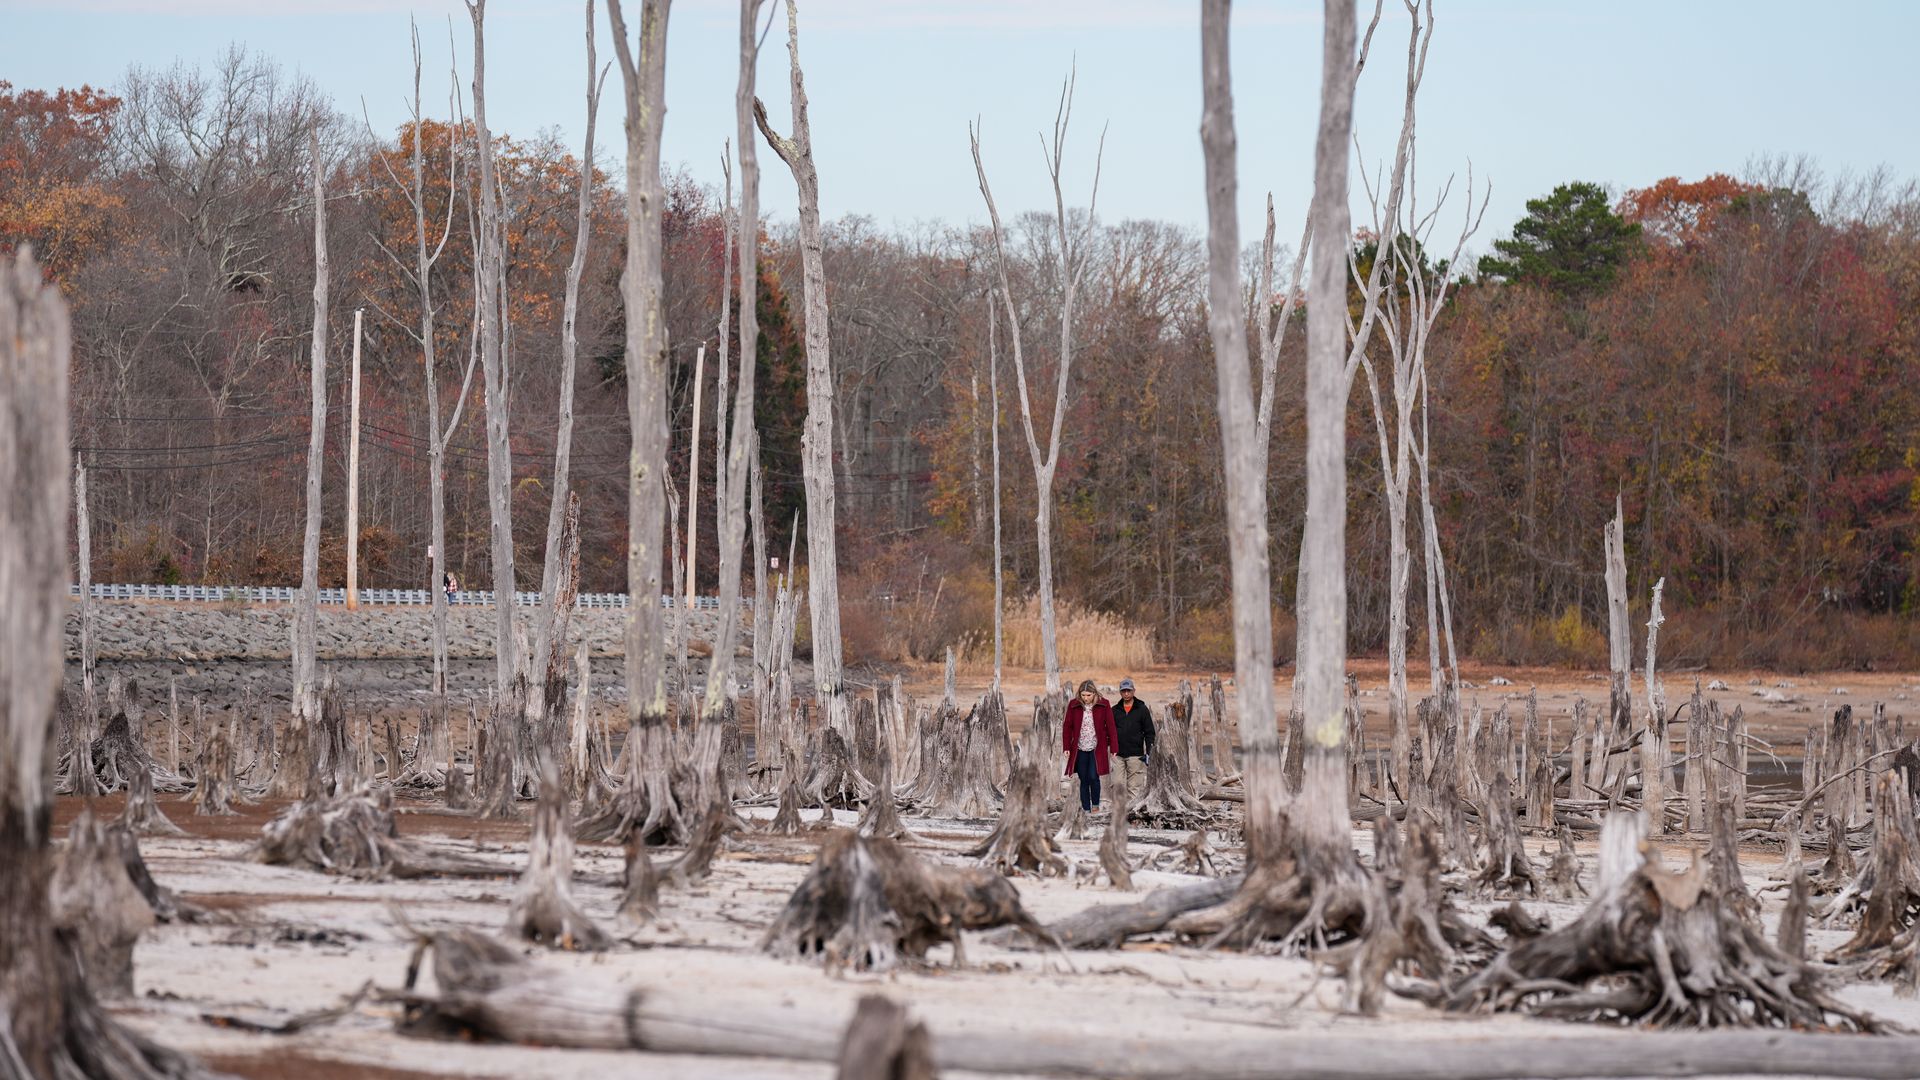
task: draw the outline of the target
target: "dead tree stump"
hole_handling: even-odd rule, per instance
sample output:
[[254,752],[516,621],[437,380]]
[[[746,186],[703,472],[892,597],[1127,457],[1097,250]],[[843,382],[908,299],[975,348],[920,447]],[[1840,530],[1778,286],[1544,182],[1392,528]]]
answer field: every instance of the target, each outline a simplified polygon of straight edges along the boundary
[[916,802],[917,811],[930,817],[981,819],[993,816],[1003,799],[993,780],[993,762],[999,740],[997,725],[1004,724],[1004,701],[998,692],[990,690],[964,715],[955,710],[942,710],[940,728],[936,731],[934,759],[921,796]]
[[1540,881],[1525,847],[1513,812],[1505,770],[1496,768],[1489,783],[1481,814],[1484,852],[1482,867],[1474,881],[1486,895],[1504,895],[1524,890],[1526,895],[1536,897],[1541,894]]
[[1112,783],[1108,798],[1113,807],[1099,847],[1100,864],[1113,887],[1123,891],[1132,891],[1131,869],[1128,860],[1128,837],[1129,793],[1126,785],[1124,769],[1111,774]]
[[775,956],[825,963],[830,969],[885,971],[905,963],[924,963],[928,949],[943,942],[953,944],[955,967],[964,965],[961,931],[1013,925],[1048,940],[1047,931],[1023,908],[1014,885],[999,873],[985,868],[958,868],[929,864],[891,840],[841,830],[825,841],[810,873],[797,888],[762,940],[762,948]]
[[234,778],[233,748],[224,724],[215,721],[200,744],[196,771],[195,814],[199,816],[229,816],[235,813],[231,806]]
[[397,833],[390,788],[360,789],[329,798],[308,798],[292,804],[265,826],[250,855],[257,861],[361,878],[447,876],[496,876],[503,872],[498,865],[442,851]]
[[1046,876],[1064,874],[1067,869],[1066,860],[1060,856],[1058,844],[1049,836],[1045,802],[1046,777],[1032,761],[1018,761],[1010,778],[1007,799],[994,829],[980,845],[968,851],[969,855],[979,857],[982,863],[1008,875],[1026,872]]
[[576,903],[572,895],[574,843],[569,818],[568,801],[556,767],[549,758],[543,765],[526,869],[521,877],[507,917],[506,931],[522,939],[564,950],[603,951],[612,940]]
[[68,843],[57,858],[49,893],[53,925],[73,940],[88,986],[106,998],[125,998],[133,996],[133,949],[141,933],[155,924],[157,916],[126,871],[121,850],[109,826],[85,809],[69,830]]
[[1446,988],[1419,994],[1453,1011],[1513,1011],[1566,1019],[1598,1020],[1661,1027],[1740,1027],[1807,1028],[1878,1031],[1882,1026],[1870,1016],[1838,1000],[1827,989],[1824,972],[1781,951],[1713,889],[1705,866],[1696,859],[1691,869],[1676,874],[1643,857],[1644,825],[1638,816],[1613,815],[1603,829],[1601,884],[1591,905],[1573,923],[1512,945],[1478,972]]
[[625,856],[622,891],[618,912],[621,921],[630,926],[641,926],[651,921],[658,914],[658,875],[647,852],[644,841],[637,832],[630,831],[624,844]]

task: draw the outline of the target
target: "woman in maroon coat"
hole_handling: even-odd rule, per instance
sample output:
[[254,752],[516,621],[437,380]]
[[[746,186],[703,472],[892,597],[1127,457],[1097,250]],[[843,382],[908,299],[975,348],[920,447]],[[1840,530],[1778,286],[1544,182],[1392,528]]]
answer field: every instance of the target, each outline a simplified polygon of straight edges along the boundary
[[1101,786],[1099,777],[1109,772],[1109,757],[1118,743],[1111,704],[1099,694],[1091,679],[1081,682],[1077,697],[1068,707],[1063,725],[1063,746],[1066,757],[1065,775],[1078,775],[1080,783],[1080,796],[1083,811],[1091,812],[1099,806]]

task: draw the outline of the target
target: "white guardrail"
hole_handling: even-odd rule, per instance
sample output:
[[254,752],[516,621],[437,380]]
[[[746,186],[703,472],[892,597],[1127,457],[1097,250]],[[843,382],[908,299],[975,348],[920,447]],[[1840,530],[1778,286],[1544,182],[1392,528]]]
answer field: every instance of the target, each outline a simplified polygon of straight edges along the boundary
[[[91,597],[104,600],[148,600],[207,603],[293,603],[300,591],[292,587],[95,584],[91,585]],[[370,606],[430,606],[433,600],[429,590],[381,589],[359,589],[358,602]],[[629,593],[583,593],[577,597],[577,608],[629,608]],[[492,590],[454,592],[450,602],[455,605],[493,605],[495,594]],[[346,591],[340,588],[319,588],[318,601],[324,605],[344,605]],[[541,591],[516,591],[513,602],[520,607],[536,607],[542,603]],[[695,596],[692,610],[718,610],[721,604],[717,596]],[[670,610],[679,606],[681,598],[662,595],[662,606]],[[80,586],[70,583],[70,597],[79,598]],[[751,604],[750,598],[742,597],[742,605]]]

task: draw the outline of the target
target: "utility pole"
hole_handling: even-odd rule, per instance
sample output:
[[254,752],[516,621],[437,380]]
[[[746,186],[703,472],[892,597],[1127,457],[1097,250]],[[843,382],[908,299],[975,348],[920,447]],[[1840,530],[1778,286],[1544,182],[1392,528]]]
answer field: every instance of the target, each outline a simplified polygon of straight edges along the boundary
[[696,373],[693,391],[693,414],[687,506],[685,590],[684,609],[690,611],[696,594],[695,570],[696,566],[697,514],[697,496],[699,476],[701,417],[705,347],[704,343],[699,346],[696,356]]
[[348,468],[346,547],[346,605],[349,610],[357,610],[357,557],[359,488],[358,483],[360,420],[361,337],[363,310],[356,308],[354,315],[354,333],[351,366],[350,417]]

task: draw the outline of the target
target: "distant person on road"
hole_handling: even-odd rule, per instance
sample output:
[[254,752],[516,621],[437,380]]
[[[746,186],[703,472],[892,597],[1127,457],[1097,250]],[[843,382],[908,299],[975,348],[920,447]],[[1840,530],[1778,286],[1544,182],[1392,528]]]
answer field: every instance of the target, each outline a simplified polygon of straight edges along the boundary
[[1138,792],[1155,743],[1155,729],[1151,711],[1145,703],[1137,698],[1132,678],[1123,678],[1119,685],[1119,701],[1113,707],[1117,753],[1120,760],[1122,775],[1129,793]]
[[1068,707],[1063,725],[1063,745],[1066,756],[1066,775],[1076,775],[1079,780],[1081,808],[1090,814],[1099,807],[1101,788],[1099,777],[1109,772],[1109,757],[1116,743],[1111,703],[1099,695],[1095,682],[1089,679],[1080,684],[1078,695]]
[[453,603],[458,589],[458,580],[450,570],[443,575],[443,587],[449,604]]

